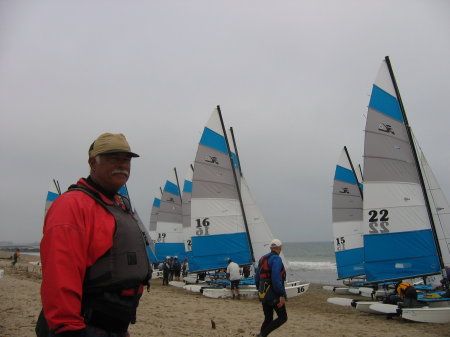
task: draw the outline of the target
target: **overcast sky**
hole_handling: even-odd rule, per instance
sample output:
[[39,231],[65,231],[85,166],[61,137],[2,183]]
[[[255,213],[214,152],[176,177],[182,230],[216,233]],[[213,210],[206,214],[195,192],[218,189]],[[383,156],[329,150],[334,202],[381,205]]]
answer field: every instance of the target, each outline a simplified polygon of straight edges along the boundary
[[331,195],[334,171],[342,146],[347,145],[355,163],[362,163],[364,121],[371,88],[383,57],[390,56],[409,121],[444,192],[450,198],[450,118],[448,100],[450,96],[450,2],[446,0],[346,0],[246,1],[240,0],[120,1],[0,0],[0,147],[3,188],[0,199],[0,241],[28,242],[41,240],[45,200],[50,180],[57,179],[63,189],[88,174],[87,154],[89,145],[102,132],[124,133],[132,147],[142,157],[134,160],[128,187],[133,204],[147,225],[152,201],[175,166],[182,181],[195,155],[203,127],[216,105],[220,105],[226,125],[234,128],[243,171],[252,192],[275,236],[285,241],[331,241]]

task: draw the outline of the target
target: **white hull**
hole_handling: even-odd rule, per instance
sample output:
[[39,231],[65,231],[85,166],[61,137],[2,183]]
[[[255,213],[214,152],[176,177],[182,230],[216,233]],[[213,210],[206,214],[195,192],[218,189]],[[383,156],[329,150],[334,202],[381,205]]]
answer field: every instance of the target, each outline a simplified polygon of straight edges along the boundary
[[297,284],[293,286],[287,286],[285,287],[287,298],[291,298],[296,297],[302,295],[307,292],[308,288],[309,290],[310,283],[305,283],[303,284]]
[[370,306],[378,302],[370,301],[357,301],[356,304],[356,310],[367,313],[374,314],[384,314],[384,313],[371,309]]
[[161,278],[163,278],[163,272],[159,270],[154,270],[156,271],[153,271],[152,275],[152,279]]
[[398,307],[397,305],[378,303],[380,302],[373,304],[372,304],[368,307],[372,310],[378,312],[382,314],[396,314],[397,312]]
[[[230,289],[222,288],[215,289],[213,288],[204,288],[203,291],[203,295],[207,297],[214,298],[231,298],[232,294]],[[246,298],[257,298],[258,296],[258,292],[256,288],[250,288],[248,289],[239,289],[239,290],[241,297]]]
[[[308,291],[310,283],[300,284],[295,282],[296,285],[290,285],[285,287],[287,298],[291,298],[296,297],[302,295]],[[232,296],[231,290],[226,288],[220,288],[216,289],[212,288],[204,288],[203,293],[206,297],[217,298],[231,298]],[[246,288],[241,288],[239,289],[241,297],[250,298],[258,298],[258,293],[257,289],[253,286]],[[289,283],[293,284],[294,282]]]
[[183,290],[184,289],[191,292],[200,293],[202,288],[206,286],[205,285],[195,284],[187,284],[183,286]]
[[450,307],[440,307],[436,308],[425,307],[421,308],[402,308],[402,318],[410,320],[419,322],[432,323],[450,323]]
[[183,288],[185,286],[185,282],[181,281],[171,281],[170,280],[169,285],[179,288]]
[[350,288],[344,287],[335,287],[333,290],[335,294],[343,295],[350,294]]

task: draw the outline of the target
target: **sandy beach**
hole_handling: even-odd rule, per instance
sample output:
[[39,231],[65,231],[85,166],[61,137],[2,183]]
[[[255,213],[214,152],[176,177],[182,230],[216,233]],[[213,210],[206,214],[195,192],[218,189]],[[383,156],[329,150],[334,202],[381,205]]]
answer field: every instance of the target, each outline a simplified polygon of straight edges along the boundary
[[[198,337],[255,336],[263,319],[260,303],[256,300],[247,299],[239,300],[207,298],[200,294],[190,293],[180,288],[162,286],[162,279],[152,280],[152,287],[149,293],[145,292],[138,309],[138,318],[136,324],[130,327],[131,337],[174,336],[193,336]],[[384,317],[357,312],[352,307],[343,307],[327,303],[326,298],[336,296],[330,292],[322,289],[322,285],[312,285],[305,295],[287,301],[288,322],[270,335],[273,336],[340,336],[386,336],[390,337],[417,336],[425,337],[438,336],[450,336],[450,324],[429,324],[408,322],[394,319],[388,320]],[[19,263],[13,268],[10,260],[0,259],[0,269],[4,269],[4,277],[0,279],[0,337],[33,337],[36,320],[41,307],[39,292],[41,279],[40,267],[29,264],[26,257],[22,257]],[[215,324],[215,329],[212,328],[212,320]]]

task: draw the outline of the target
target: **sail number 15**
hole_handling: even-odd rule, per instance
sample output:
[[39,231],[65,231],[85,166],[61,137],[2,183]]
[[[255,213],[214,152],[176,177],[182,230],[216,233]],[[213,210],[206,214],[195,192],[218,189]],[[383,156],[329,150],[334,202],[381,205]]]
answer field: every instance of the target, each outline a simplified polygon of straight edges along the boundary
[[369,234],[388,233],[389,233],[389,214],[388,210],[382,208],[379,212],[375,210],[370,210],[368,213],[369,217],[370,215],[369,222]]

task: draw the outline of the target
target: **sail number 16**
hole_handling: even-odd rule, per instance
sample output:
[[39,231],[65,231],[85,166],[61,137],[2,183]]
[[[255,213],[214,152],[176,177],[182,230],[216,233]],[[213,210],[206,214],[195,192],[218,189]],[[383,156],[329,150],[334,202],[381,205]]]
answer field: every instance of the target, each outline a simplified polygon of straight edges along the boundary
[[383,209],[379,211],[379,212],[375,210],[370,210],[368,213],[370,217],[369,220],[369,234],[388,233],[389,233],[389,218],[388,214],[389,214],[388,210],[384,209]]
[[205,235],[209,235],[209,224],[210,226],[209,218],[204,218],[203,220],[199,218],[195,220],[197,224],[196,225],[196,235],[198,236]]

